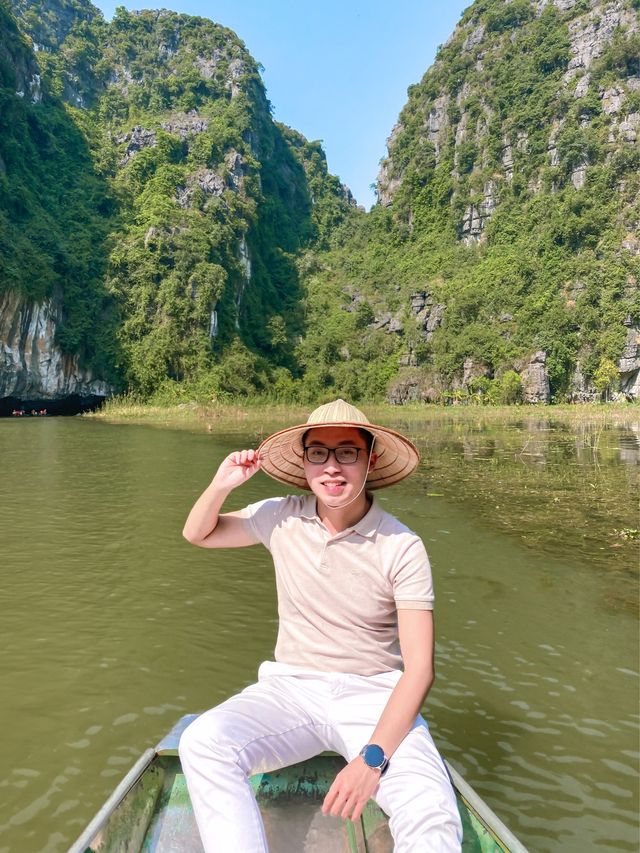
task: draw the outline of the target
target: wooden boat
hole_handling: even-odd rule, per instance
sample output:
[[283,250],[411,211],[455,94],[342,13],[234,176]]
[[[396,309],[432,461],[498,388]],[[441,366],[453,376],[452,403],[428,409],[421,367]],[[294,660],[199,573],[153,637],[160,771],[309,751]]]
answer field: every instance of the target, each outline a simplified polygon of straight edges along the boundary
[[[155,749],[148,749],[139,759],[70,849],[70,853],[202,853],[202,848],[178,754],[178,744],[181,733],[197,715],[184,716]],[[391,853],[393,845],[385,814],[371,800],[357,823],[321,815],[322,801],[337,772],[344,766],[344,759],[332,753],[324,753],[312,759],[275,772],[259,774],[251,778],[263,818],[270,849],[274,853]],[[525,848],[453,768],[448,767],[457,796],[464,833],[463,852],[470,853],[527,853]]]

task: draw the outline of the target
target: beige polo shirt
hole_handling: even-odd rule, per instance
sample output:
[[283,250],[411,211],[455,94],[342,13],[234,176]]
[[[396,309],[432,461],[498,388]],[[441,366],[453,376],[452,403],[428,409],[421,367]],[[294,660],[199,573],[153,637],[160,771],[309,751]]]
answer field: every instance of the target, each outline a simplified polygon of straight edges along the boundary
[[397,622],[397,609],[432,609],[434,598],[430,565],[423,543],[418,536],[379,506],[375,499],[368,513],[352,527],[332,537],[317,515],[315,495],[268,499],[251,505],[241,511],[244,529],[249,536],[269,549],[274,559],[278,600],[279,630],[275,653],[276,661],[320,670],[370,675],[402,667]]

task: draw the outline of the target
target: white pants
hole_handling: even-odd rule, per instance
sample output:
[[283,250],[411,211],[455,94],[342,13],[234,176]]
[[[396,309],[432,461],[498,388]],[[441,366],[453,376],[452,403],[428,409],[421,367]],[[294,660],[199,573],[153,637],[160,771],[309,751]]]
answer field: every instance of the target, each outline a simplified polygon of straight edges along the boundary
[[[325,750],[334,750],[350,762],[369,740],[401,671],[393,671],[371,676],[319,672],[269,661],[260,665],[257,682],[196,719],[181,736],[179,752],[200,833],[206,853],[265,853],[268,849],[262,820],[248,777],[256,773],[272,771],[306,760]],[[394,754],[373,798],[388,816],[396,853],[458,853],[461,848],[462,830],[453,789],[442,760],[435,747],[424,719],[420,715]]]

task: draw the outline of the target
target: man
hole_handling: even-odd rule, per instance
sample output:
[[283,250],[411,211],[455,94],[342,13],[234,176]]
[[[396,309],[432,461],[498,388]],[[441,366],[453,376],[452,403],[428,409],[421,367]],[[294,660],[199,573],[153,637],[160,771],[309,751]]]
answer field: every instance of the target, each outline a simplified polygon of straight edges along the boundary
[[[197,546],[217,548],[250,546],[261,542],[271,551],[275,566],[280,620],[274,660],[262,663],[256,683],[195,720],[182,736],[179,752],[206,853],[263,853],[268,850],[262,820],[247,777],[305,760],[327,749],[341,753],[348,763],[332,783],[323,804],[323,813],[357,820],[371,796],[388,815],[396,853],[452,853],[461,849],[461,825],[449,777],[419,711],[433,680],[433,592],[428,559],[421,539],[380,507],[370,492],[401,480],[414,471],[420,458],[414,444],[395,431],[369,423],[361,411],[339,399],[316,409],[305,424],[278,431],[254,450],[237,451],[226,458],[188,516],[182,535]],[[227,495],[261,469],[280,482],[311,491],[310,495],[268,499],[231,513],[219,514]]]

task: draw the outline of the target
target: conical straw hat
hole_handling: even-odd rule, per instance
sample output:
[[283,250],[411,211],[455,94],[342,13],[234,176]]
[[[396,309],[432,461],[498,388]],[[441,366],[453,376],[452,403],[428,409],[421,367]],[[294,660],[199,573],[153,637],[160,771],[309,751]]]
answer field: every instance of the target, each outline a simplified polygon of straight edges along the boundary
[[368,474],[366,485],[369,490],[384,488],[398,482],[411,474],[419,463],[419,452],[411,441],[399,433],[386,427],[372,424],[360,410],[340,398],[315,409],[310,415],[306,423],[284,429],[273,434],[264,440],[258,448],[262,470],[277,481],[304,489],[310,489],[304,471],[302,438],[305,432],[312,428],[331,427],[352,427],[369,431],[375,438],[374,451],[378,457],[375,467]]

